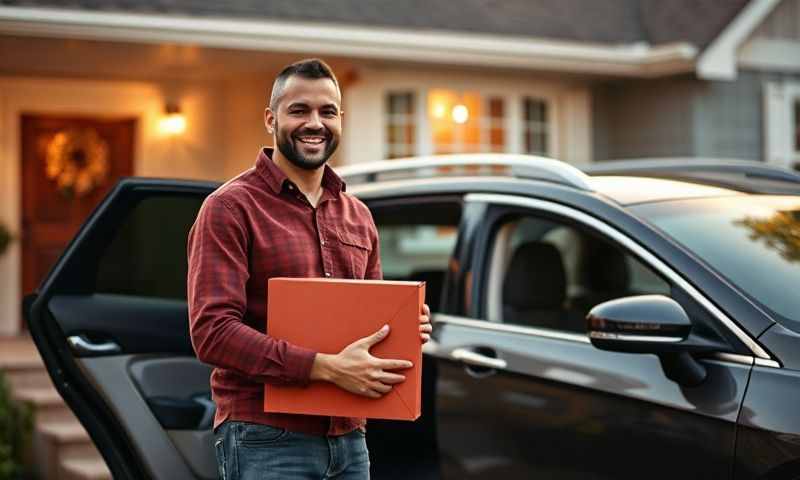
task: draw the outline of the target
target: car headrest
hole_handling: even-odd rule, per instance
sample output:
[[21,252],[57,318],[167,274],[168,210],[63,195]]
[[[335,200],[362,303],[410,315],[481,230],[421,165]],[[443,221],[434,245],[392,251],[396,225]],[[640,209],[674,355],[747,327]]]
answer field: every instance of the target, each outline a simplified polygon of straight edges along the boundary
[[561,308],[566,296],[566,276],[561,255],[557,248],[550,244],[538,242],[529,242],[518,247],[512,256],[503,284],[503,304],[518,310]]
[[591,291],[609,293],[629,291],[631,279],[630,269],[624,252],[605,243],[597,243],[588,249],[584,262],[584,280],[587,286]]

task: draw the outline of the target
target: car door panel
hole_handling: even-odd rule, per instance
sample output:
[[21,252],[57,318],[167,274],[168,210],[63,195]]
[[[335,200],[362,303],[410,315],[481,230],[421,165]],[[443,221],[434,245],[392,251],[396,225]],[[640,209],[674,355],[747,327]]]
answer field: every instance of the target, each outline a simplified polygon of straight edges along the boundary
[[169,352],[177,354],[194,355],[188,333],[187,322],[188,314],[186,301],[139,297],[111,294],[93,294],[91,295],[56,295],[49,301],[49,308],[65,337],[82,334],[93,334],[114,341],[125,354]]
[[115,478],[217,479],[211,427],[213,404],[210,400],[210,367],[196,360],[188,334],[188,316],[185,298],[185,245],[187,233],[205,196],[215,189],[217,184],[150,179],[126,179],[120,182],[90,217],[35,294],[26,299],[25,310],[32,336],[59,391],[93,439]]
[[[747,381],[750,366],[711,360],[705,362],[710,377],[699,387],[683,388],[665,377],[656,356],[604,352],[593,348],[588,342],[565,340],[471,326],[449,323],[445,318],[437,324],[439,375],[437,394],[439,444],[443,459],[444,478],[530,478],[531,474],[552,478],[640,478],[644,470],[650,478],[725,478],[731,470],[731,457],[720,453],[732,451],[735,438],[735,422]],[[507,364],[506,368],[478,372],[451,356],[456,349],[491,350]]]
[[739,432],[737,436],[735,480],[771,479],[780,480],[795,480],[800,477],[800,436],[796,432],[800,432],[800,416],[797,409],[798,392],[796,387],[800,381],[800,371],[786,368],[776,368],[756,365],[753,369],[752,375],[739,419]]

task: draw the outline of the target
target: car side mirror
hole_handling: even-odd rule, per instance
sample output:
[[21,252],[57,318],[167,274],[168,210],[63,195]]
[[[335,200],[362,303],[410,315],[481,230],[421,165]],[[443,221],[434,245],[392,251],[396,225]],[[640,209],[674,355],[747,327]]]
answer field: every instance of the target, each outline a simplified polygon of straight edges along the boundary
[[706,368],[692,357],[689,351],[698,350],[687,342],[691,333],[692,323],[685,311],[675,300],[662,295],[644,295],[617,299],[602,303],[592,308],[587,317],[588,336],[593,346],[602,350],[629,353],[649,353],[658,355],[665,375],[681,385],[692,386],[700,384],[706,378]]

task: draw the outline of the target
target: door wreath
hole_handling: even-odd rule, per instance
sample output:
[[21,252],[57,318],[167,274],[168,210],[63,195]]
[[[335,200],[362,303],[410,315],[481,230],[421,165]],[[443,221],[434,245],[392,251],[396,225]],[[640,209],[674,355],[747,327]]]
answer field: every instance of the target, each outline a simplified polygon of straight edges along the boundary
[[104,183],[107,177],[109,168],[108,145],[93,128],[71,128],[57,133],[47,145],[45,163],[45,169],[47,177],[56,182],[58,189],[67,196],[84,196],[90,193],[98,186]]

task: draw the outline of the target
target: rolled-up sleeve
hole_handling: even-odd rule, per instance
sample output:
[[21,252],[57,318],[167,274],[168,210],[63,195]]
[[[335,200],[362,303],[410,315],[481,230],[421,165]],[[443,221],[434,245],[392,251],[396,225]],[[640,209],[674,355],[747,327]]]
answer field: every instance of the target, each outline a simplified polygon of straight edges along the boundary
[[246,288],[249,277],[249,233],[243,221],[223,198],[213,194],[206,199],[189,233],[187,246],[188,264],[187,291],[190,337],[198,359],[213,366],[232,370],[264,383],[290,385],[302,385],[308,383],[316,352],[271,337],[254,329],[242,321],[247,308]]

